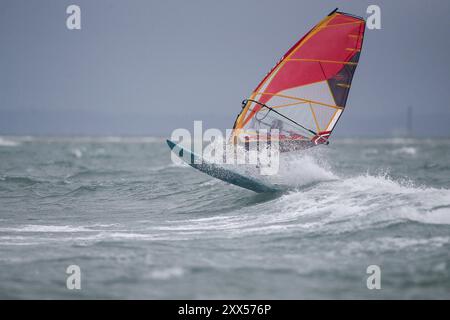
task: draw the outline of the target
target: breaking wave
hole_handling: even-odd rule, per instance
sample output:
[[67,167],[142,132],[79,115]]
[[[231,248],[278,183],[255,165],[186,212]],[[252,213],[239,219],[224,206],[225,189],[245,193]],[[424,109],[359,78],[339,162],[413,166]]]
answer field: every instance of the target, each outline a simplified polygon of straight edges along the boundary
[[8,147],[12,147],[19,146],[20,144],[19,142],[3,138],[4,137],[0,137],[0,147],[3,146]]

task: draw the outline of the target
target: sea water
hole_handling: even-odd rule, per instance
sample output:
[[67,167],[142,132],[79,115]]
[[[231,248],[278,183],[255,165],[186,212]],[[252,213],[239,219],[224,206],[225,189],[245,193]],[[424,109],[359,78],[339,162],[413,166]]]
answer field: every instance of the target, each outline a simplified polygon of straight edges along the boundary
[[[170,151],[163,138],[59,138],[3,137],[0,141],[0,298],[171,298],[295,299],[324,298],[450,298],[450,139],[334,139],[331,144],[296,153],[283,159],[277,179],[291,187],[288,191],[275,194],[258,194],[218,181],[187,166],[175,166],[170,159]],[[81,289],[68,290],[66,270],[71,265],[79,266]],[[380,290],[367,288],[367,268],[374,265],[380,267]]]

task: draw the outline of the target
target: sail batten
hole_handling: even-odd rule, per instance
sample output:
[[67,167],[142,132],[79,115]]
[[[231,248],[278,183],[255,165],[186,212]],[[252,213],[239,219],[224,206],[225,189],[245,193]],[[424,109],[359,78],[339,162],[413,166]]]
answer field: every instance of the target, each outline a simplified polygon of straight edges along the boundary
[[[280,130],[280,140],[302,140],[310,142],[311,146],[326,142],[334,128],[345,107],[353,76],[356,69],[361,51],[365,25],[365,21],[361,18],[341,12],[335,11],[325,18],[314,27],[292,47],[287,52],[258,85],[250,96],[237,119],[234,127],[236,136],[243,132],[275,128]],[[288,124],[286,118],[301,125],[295,128]],[[264,113],[264,122],[258,120],[260,112]]]

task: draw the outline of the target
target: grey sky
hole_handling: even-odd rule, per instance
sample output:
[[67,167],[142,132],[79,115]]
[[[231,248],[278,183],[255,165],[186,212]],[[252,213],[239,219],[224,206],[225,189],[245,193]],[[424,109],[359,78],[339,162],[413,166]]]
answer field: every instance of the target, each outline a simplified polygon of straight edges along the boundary
[[[369,4],[378,4],[382,11],[382,30],[367,30],[362,54],[345,112],[334,132],[340,136],[390,135],[404,129],[407,105],[414,107],[414,132],[421,135],[450,135],[450,64],[447,59],[450,48],[450,1],[337,1],[263,0],[217,1],[212,0],[170,1],[116,1],[48,0],[34,1],[0,0],[0,134],[97,135],[166,135],[178,127],[192,128],[192,120],[204,120],[207,127],[227,128],[232,126],[240,105],[284,52],[316,23],[337,6],[343,11],[367,17],[366,9]],[[66,28],[66,8],[70,3],[81,6],[82,30],[72,32]]]

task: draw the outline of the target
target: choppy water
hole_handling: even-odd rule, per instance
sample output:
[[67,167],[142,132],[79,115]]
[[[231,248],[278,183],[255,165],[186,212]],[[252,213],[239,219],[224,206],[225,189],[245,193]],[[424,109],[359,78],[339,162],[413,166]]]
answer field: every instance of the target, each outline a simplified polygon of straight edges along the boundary
[[[308,152],[282,171],[296,190],[274,195],[259,195],[215,180],[188,167],[178,167],[171,164],[169,150],[161,138],[131,139],[70,139],[0,138],[0,297],[7,298],[369,298],[450,298],[450,140],[334,140],[330,146]],[[66,290],[66,267],[72,264],[80,265],[82,275],[82,290]],[[374,264],[382,267],[381,290],[368,290],[366,286],[366,267]]]

